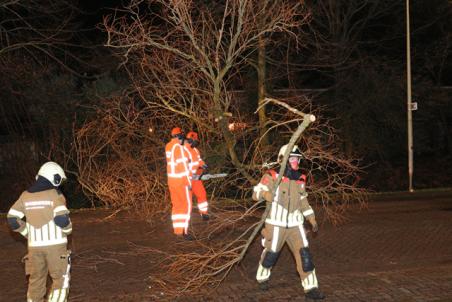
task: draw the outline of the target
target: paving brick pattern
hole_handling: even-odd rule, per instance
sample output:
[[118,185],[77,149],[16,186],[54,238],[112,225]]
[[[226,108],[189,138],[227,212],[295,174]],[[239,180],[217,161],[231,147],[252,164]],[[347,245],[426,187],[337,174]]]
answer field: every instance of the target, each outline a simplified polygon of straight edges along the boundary
[[[435,200],[371,203],[366,211],[352,211],[350,221],[339,227],[323,226],[318,236],[310,240],[317,267],[317,273],[322,291],[326,293],[328,301],[452,301],[452,199]],[[214,291],[211,301],[305,301],[298,278],[293,267],[293,260],[286,249],[282,254],[273,270],[270,289],[265,292],[260,291],[255,283],[253,274],[249,273],[241,282],[227,281]]]
[[[349,220],[341,226],[336,227],[326,224],[321,225],[319,235],[310,240],[320,286],[327,296],[326,301],[442,301],[452,301],[452,198],[436,199],[426,198],[422,200],[391,202],[371,202],[366,210],[351,210]],[[169,225],[155,227],[137,223],[129,218],[105,221],[98,218],[109,214],[90,211],[73,214],[75,228],[72,243],[74,254],[74,265],[72,275],[70,302],[113,301],[175,301],[165,298],[164,292],[157,296],[148,289],[151,268],[157,259],[151,255],[131,256],[134,249],[128,245],[128,241],[144,245],[156,244],[161,248],[174,244]],[[299,278],[296,272],[293,258],[287,248],[283,250],[273,271],[269,290],[264,292],[259,290],[254,279],[261,248],[257,239],[243,262],[219,287],[201,297],[192,298],[182,297],[176,301],[305,301]],[[3,223],[0,228],[0,301],[24,301],[26,289],[20,257],[25,253],[24,241],[11,235]],[[169,234],[156,236],[165,229]]]

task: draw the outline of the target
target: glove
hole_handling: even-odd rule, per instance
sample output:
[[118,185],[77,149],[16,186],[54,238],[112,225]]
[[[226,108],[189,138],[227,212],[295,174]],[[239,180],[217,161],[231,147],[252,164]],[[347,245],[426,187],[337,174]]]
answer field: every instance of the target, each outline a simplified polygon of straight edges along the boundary
[[194,174],[193,173],[192,180],[199,180],[201,176],[202,175]]
[[273,194],[269,191],[263,191],[262,194],[262,198],[266,200],[268,202],[272,202],[273,200]]
[[253,190],[256,194],[257,199],[261,199],[264,198],[264,194],[265,192],[269,192],[269,187],[261,183],[259,183],[259,184],[253,187]]
[[312,227],[312,231],[315,233],[318,232],[318,225],[315,219],[316,218],[313,218],[309,219],[309,221]]

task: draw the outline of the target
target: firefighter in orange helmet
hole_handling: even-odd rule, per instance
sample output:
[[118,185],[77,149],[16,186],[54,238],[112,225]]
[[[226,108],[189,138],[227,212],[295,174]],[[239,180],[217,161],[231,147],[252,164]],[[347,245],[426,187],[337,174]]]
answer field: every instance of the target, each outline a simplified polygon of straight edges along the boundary
[[199,138],[197,133],[191,130],[186,136],[186,142],[185,146],[191,154],[191,159],[190,168],[192,175],[192,193],[196,196],[198,209],[200,214],[205,221],[209,220],[207,195],[202,180],[200,179],[202,174],[207,168],[206,164],[201,157],[200,153],[197,147],[199,144]]
[[193,237],[188,233],[188,229],[190,220],[190,215],[192,210],[191,173],[189,166],[190,162],[190,155],[184,145],[185,136],[181,128],[177,127],[172,129],[171,134],[172,138],[165,148],[166,153],[167,169],[168,184],[172,206],[172,220],[174,233],[188,240],[193,240]]

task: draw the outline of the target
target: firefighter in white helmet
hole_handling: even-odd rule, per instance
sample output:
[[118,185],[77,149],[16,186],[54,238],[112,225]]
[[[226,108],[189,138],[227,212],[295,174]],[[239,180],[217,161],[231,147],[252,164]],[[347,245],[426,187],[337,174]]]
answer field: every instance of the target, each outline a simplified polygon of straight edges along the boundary
[[49,274],[52,280],[51,290],[46,301],[67,301],[69,289],[70,271],[70,253],[67,248],[67,236],[72,232],[72,225],[67,207],[65,198],[59,189],[66,176],[62,168],[56,162],[46,162],[40,169],[36,177],[35,183],[22,193],[19,198],[13,205],[7,215],[8,223],[13,231],[20,233],[28,240],[28,254],[24,258],[26,275],[29,275],[27,298],[27,302],[40,302],[44,301],[47,289],[46,282]]
[[[267,290],[272,267],[275,263],[284,244],[287,243],[296,261],[297,270],[300,276],[306,298],[317,300],[326,298],[318,288],[318,283],[314,264],[306,234],[303,224],[305,219],[312,225],[312,231],[317,232],[318,228],[313,210],[308,202],[305,188],[306,176],[301,173],[299,165],[302,155],[297,145],[291,150],[284,175],[273,197],[272,192],[278,175],[275,170],[268,170],[261,179],[259,184],[254,187],[253,194],[253,199],[257,201],[265,200],[271,208],[265,222],[265,226],[262,232],[263,237],[262,244],[264,248],[259,263],[256,278],[262,290]],[[287,148],[287,144],[279,150],[278,159],[280,165]]]

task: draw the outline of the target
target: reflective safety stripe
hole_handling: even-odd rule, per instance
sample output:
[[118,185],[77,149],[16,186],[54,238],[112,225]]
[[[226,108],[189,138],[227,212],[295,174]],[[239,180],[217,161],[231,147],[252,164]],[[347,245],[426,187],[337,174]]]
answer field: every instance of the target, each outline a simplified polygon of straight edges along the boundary
[[[174,177],[178,177],[181,173],[176,173],[176,167],[177,163],[184,163],[189,160],[188,159],[184,154],[184,148],[179,144],[175,144],[172,148],[170,154],[170,158],[168,162],[168,164],[170,167],[170,173],[168,173],[169,177],[170,175],[174,175]],[[176,147],[177,148],[179,148],[181,153],[182,157],[175,160],[174,155]],[[186,172],[184,171],[183,173],[187,173],[187,174],[183,175],[184,176],[188,176],[188,175],[188,171]]]
[[[71,267],[70,258],[68,258],[68,263],[65,274],[63,276],[63,283],[62,288],[64,289],[68,289],[69,287],[70,275],[70,271]],[[70,255],[67,256],[70,257]]]
[[271,269],[269,268],[264,268],[259,262],[259,266],[256,275],[256,280],[262,282],[263,282],[269,279],[271,273]]
[[55,214],[61,212],[69,212],[66,206],[62,205],[55,207],[55,209],[53,211]]
[[306,216],[314,214],[314,211],[311,209],[313,208],[309,209],[303,212],[303,215]]
[[27,222],[26,227],[28,230],[28,245],[31,247],[38,247],[55,245],[65,243],[67,243],[66,233],[67,234],[71,232],[72,228],[63,231],[60,227],[56,226],[52,219],[48,224],[44,225],[40,228],[36,228]]
[[51,240],[38,242],[29,242],[29,246],[32,247],[38,247],[54,245],[60,244],[67,243],[67,239],[65,236],[64,238]]
[[303,243],[304,247],[308,247],[309,244],[308,241],[306,237],[305,231],[303,225],[300,225],[299,228]]
[[273,229],[273,233],[271,245],[271,249],[273,252],[277,252],[277,246],[279,238],[279,227],[275,226]]
[[188,208],[188,212],[187,215],[188,217],[186,221],[185,232],[186,234],[188,230],[188,225],[190,218],[190,214],[192,211],[192,203],[190,197],[190,193],[188,187],[189,186],[185,186],[186,199]]
[[26,207],[43,206],[53,206],[53,201],[50,201],[43,200],[39,201],[28,201],[24,202],[25,207],[28,208]]
[[67,300],[68,293],[68,289],[64,288],[60,289],[57,289],[53,290],[51,294],[49,295],[48,302],[66,302]]
[[8,216],[9,215],[20,218],[20,219],[24,217],[26,215],[22,212],[11,208],[8,212]]
[[171,216],[172,220],[180,219],[184,220],[182,219],[186,219],[190,217],[190,215],[184,214],[175,214]]
[[307,275],[307,277],[302,280],[302,285],[304,289],[304,291],[308,291],[314,288],[317,288],[318,286],[318,281],[316,276],[315,269]]
[[22,236],[27,237],[28,232],[28,228],[26,226],[20,233]]
[[176,173],[169,173],[168,176],[170,178],[182,178],[187,177],[189,176],[189,172],[187,170],[186,172]]
[[186,222],[173,222],[173,227],[176,228],[186,228],[188,225],[188,223]]
[[304,223],[304,218],[302,214],[298,209],[293,212],[289,213],[286,209],[276,202],[272,202],[272,205],[270,215],[266,220],[266,223],[277,226],[284,227],[296,227]]
[[207,202],[203,202],[198,204],[198,209],[204,210],[203,209],[207,210],[208,206],[208,202],[206,201]]

